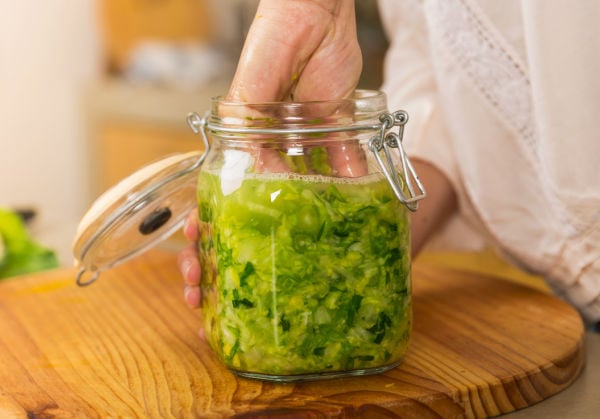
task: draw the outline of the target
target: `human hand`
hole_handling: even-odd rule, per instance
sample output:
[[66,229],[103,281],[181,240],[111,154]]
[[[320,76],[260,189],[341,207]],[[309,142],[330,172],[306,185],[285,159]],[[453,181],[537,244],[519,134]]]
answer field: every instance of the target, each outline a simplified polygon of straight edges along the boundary
[[[362,68],[362,57],[356,34],[354,0],[299,0],[295,1],[261,0],[241,54],[236,72],[226,99],[235,102],[257,103],[262,102],[336,100],[350,97],[356,89]],[[197,210],[188,215],[183,229],[184,234],[191,244],[181,251],[178,258],[178,266],[184,280],[184,299],[189,306],[198,307],[200,303],[200,268],[197,251],[198,229]],[[335,169],[338,176],[360,176],[367,173],[363,158],[356,144],[346,143],[330,147],[329,152],[331,167]],[[286,171],[286,167],[275,150],[262,151],[257,158],[263,169],[274,172]]]
[[177,262],[179,269],[184,281],[184,299],[187,305],[194,308],[199,306],[201,296],[199,287],[201,276],[200,264],[198,258],[198,246],[197,244],[199,236],[198,229],[198,215],[197,210],[193,210],[188,215],[184,223],[183,232],[185,237],[190,243],[179,253]]
[[[279,0],[261,0],[254,21],[249,31],[227,99],[237,102],[254,103],[280,101],[313,101],[336,100],[350,97],[356,89],[362,68],[362,57],[357,37],[354,0],[304,0],[283,2]],[[366,167],[362,153],[357,149],[356,144],[347,143],[328,147],[331,166],[338,176],[356,177],[366,174]],[[284,172],[287,168],[276,149],[261,149],[257,160],[261,167],[273,172]]]
[[249,102],[334,100],[351,96],[357,85],[362,67],[362,58],[357,38],[354,5],[354,0],[299,0],[295,1],[261,0],[249,31],[227,99],[239,102]]

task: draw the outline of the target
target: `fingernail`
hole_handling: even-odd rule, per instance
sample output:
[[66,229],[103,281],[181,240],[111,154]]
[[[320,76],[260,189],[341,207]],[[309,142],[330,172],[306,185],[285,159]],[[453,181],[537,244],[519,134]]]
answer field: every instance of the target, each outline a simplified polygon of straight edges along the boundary
[[188,279],[188,274],[191,267],[191,261],[188,259],[186,259],[182,261],[181,266],[182,275],[183,275],[185,279]]

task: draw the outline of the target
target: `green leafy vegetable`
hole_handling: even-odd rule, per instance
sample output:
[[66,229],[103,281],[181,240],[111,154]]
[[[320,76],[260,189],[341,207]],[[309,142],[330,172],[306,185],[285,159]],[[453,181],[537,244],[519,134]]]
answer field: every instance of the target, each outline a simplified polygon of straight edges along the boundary
[[335,179],[322,176],[251,175],[237,189],[227,195],[223,195],[219,176],[202,171],[198,185],[199,210],[201,224],[200,253],[202,268],[203,317],[206,334],[211,345],[229,367],[241,371],[273,375],[305,374],[381,367],[398,362],[406,351],[411,323],[409,230],[407,210],[395,197],[386,180],[380,176],[371,176],[366,179]]
[[328,154],[325,148],[321,146],[312,148],[310,154],[311,165],[316,172],[323,175],[327,176],[331,176],[332,170],[329,161]]
[[4,278],[22,274],[35,272],[57,267],[59,264],[55,253],[51,250],[35,242],[30,236],[23,222],[19,216],[11,211],[0,208],[0,278]]

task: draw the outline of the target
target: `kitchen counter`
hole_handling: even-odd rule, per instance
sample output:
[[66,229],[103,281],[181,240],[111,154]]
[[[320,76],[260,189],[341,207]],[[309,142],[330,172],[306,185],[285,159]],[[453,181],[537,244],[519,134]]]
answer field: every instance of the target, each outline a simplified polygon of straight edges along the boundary
[[0,286],[0,417],[218,417],[236,415],[268,417],[288,417],[301,415],[415,417],[487,417],[522,409],[507,416],[588,418],[598,411],[598,363],[584,361],[600,357],[599,334],[585,334],[579,316],[571,307],[547,294],[540,282],[532,281],[530,287],[514,282],[528,282],[531,278],[475,254],[426,254],[414,263],[415,322],[411,347],[402,365],[381,375],[287,385],[274,384],[239,378],[224,368],[197,334],[201,314],[184,306],[174,252],[154,250],[104,274],[92,286],[81,288],[74,285],[75,269],[63,269],[1,281]]

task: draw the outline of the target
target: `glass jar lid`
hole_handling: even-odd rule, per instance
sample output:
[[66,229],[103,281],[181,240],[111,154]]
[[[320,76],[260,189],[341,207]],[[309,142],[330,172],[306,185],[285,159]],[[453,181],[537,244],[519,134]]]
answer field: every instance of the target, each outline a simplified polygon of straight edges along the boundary
[[123,180],[99,197],[83,217],[78,227],[73,245],[73,251],[79,270],[76,282],[80,285],[88,285],[95,281],[101,272],[117,265],[139,254],[173,234],[182,224],[188,213],[196,206],[195,197],[198,173],[206,153],[199,151],[172,155],[144,167]]

